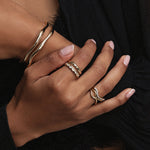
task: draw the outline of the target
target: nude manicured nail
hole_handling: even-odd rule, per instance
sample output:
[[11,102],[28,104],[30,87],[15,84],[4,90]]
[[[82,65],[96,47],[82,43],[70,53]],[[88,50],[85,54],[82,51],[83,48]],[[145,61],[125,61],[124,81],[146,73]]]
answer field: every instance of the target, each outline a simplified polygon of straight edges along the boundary
[[91,39],[92,42],[96,44],[96,41],[93,39]]
[[70,45],[60,50],[60,55],[64,56],[72,54],[74,51],[74,45]]
[[114,47],[114,42],[113,41],[109,41],[109,45],[111,49],[112,48],[114,51],[115,45]]
[[92,43],[96,44],[96,41],[93,39],[90,39],[85,43],[89,44],[87,43],[94,42]]
[[130,61],[130,57],[131,56],[127,55],[124,60],[124,65],[128,66]]
[[126,95],[127,98],[129,98],[134,95],[134,93],[137,91],[135,89],[131,89]]

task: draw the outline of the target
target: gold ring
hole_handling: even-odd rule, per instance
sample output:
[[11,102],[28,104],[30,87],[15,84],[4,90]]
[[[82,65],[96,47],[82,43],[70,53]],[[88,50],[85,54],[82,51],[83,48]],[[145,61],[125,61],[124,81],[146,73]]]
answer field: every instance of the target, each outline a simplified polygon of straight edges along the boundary
[[80,69],[74,62],[70,61],[69,63],[74,66],[80,75],[82,74],[82,71]]
[[64,64],[66,65],[65,66],[69,68],[75,75],[78,79],[82,73],[79,67],[73,62],[68,62]]
[[105,99],[100,97],[99,94],[98,89],[97,91],[97,87],[96,89],[95,87],[91,89],[90,92],[91,97],[95,100],[95,104],[99,103],[98,102],[98,101],[101,102],[105,101]]

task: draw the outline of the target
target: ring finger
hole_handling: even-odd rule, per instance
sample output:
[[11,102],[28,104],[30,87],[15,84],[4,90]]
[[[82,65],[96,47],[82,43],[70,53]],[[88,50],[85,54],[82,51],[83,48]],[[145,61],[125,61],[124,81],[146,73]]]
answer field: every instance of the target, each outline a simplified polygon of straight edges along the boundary
[[[126,55],[127,56],[122,56],[118,62],[112,70],[110,70],[110,72],[106,75],[104,79],[95,86],[97,89],[99,93],[99,96],[102,97],[106,96],[107,94],[111,92],[121,79],[124,74],[126,71],[128,65],[130,61],[130,56]],[[82,102],[81,100],[82,106],[86,107],[90,107],[95,103],[94,99],[91,98],[90,92],[88,92],[83,100]]]

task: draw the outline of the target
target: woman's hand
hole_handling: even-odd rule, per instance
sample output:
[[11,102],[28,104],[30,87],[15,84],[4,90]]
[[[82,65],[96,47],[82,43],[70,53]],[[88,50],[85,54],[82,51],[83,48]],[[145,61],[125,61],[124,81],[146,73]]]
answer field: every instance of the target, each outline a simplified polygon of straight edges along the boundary
[[[117,95],[117,96],[93,106],[94,102],[90,95],[90,89],[95,86],[99,92],[101,97],[103,97],[109,93],[115,86],[123,76],[126,70],[130,60],[129,56],[122,56],[118,63],[114,67],[103,79],[101,78],[105,75],[113,57],[113,42],[107,42],[104,46],[100,54],[90,69],[86,72],[77,80],[75,76],[67,67],[62,65],[67,61],[73,56],[73,47],[72,45],[60,51],[54,52],[34,64],[26,69],[23,77],[20,83],[17,88],[14,96],[10,102],[7,107],[8,120],[11,131],[15,142],[18,147],[33,139],[39,137],[44,134],[53,132],[65,129],[85,122],[91,119],[104,113],[106,113],[119,106],[122,105],[134,94],[135,90],[130,88],[126,89]],[[75,57],[72,58],[72,61],[76,63],[80,68],[82,70],[89,64],[96,50],[96,44],[92,40],[88,40]],[[62,66],[60,69],[56,69],[61,66]]]

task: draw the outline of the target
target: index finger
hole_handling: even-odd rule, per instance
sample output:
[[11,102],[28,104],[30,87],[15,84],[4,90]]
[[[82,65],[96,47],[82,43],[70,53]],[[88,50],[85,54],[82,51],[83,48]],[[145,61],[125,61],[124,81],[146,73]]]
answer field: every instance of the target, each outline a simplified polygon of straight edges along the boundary
[[[88,64],[89,64],[93,57],[95,53],[97,47],[96,46],[96,42],[94,40],[90,39],[91,40],[88,40],[85,44],[73,58],[71,61],[75,63],[80,69],[82,72]],[[57,71],[57,75],[55,74],[54,73],[55,77],[62,79],[63,76],[63,80],[65,77],[65,80],[69,81],[73,81],[71,80],[76,79],[76,76],[75,75],[68,67],[64,66],[65,67],[61,67],[63,68]]]

